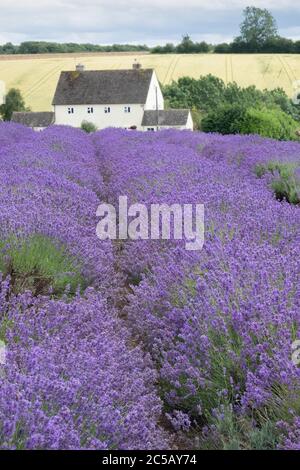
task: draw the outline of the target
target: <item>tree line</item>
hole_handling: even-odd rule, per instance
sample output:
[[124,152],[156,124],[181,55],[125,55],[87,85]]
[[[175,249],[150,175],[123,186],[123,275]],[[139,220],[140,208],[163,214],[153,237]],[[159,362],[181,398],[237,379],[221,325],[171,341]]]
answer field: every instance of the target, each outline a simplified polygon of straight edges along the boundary
[[176,46],[170,42],[164,46],[157,46],[150,51],[153,53],[206,53],[210,52],[215,53],[300,53],[300,41],[294,41],[290,39],[279,36],[276,20],[268,10],[255,7],[247,7],[243,12],[244,19],[240,27],[240,35],[235,38],[231,43],[223,43],[216,45],[209,44],[205,42],[193,42],[189,35],[183,36],[181,43]]
[[184,35],[180,44],[176,45],[169,43],[163,46],[157,46],[151,49],[151,53],[156,54],[170,54],[174,53],[181,54],[210,53],[215,53],[222,54],[229,53],[233,54],[237,53],[241,54],[246,53],[279,53],[300,54],[300,40],[296,41],[278,36],[277,37],[269,38],[265,42],[246,41],[240,37],[236,38],[232,43],[223,43],[216,45],[209,44],[203,41],[201,42],[193,42],[189,35]]
[[57,53],[70,53],[93,52],[123,52],[150,51],[149,47],[146,45],[118,44],[108,45],[98,45],[87,43],[88,44],[70,43],[61,43],[41,41],[25,41],[19,45],[15,45],[10,42],[0,46],[0,54],[4,55],[17,54],[34,54]]
[[172,43],[168,43],[163,46],[156,46],[151,48],[146,45],[118,44],[108,45],[104,45],[68,43],[61,43],[41,41],[29,41],[23,42],[19,45],[15,45],[10,42],[0,46],[0,54],[32,54],[55,53],[107,52],[135,52],[139,51],[150,52],[154,54],[169,54],[176,53],[180,54],[203,53],[300,53],[300,40],[296,41],[279,36],[278,30],[275,18],[268,10],[255,7],[247,7],[243,12],[244,19],[240,27],[240,35],[235,38],[231,43],[223,43],[215,45],[209,44],[204,41],[198,42],[194,42],[188,34],[184,35],[180,43],[176,45]]
[[280,140],[298,140],[300,127],[300,106],[294,103],[280,87],[273,90],[259,90],[254,85],[244,88],[233,82],[226,85],[223,80],[212,75],[207,75],[196,79],[188,77],[183,77],[172,83],[163,87],[163,92],[167,107],[176,108],[188,108],[192,110],[194,122],[196,129],[206,132],[217,132],[223,134],[256,134]]

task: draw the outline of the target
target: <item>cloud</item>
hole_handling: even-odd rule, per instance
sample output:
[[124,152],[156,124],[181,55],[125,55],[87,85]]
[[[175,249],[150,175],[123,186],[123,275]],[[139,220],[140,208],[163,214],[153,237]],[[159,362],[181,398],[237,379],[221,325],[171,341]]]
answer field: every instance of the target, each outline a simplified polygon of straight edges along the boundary
[[[10,0],[0,0],[0,42],[11,41],[17,43],[26,40],[42,40],[88,42],[105,44],[117,42],[147,43],[151,45],[168,41],[178,42],[183,34],[188,33],[196,40],[208,40],[212,42],[217,42],[231,39],[238,34],[243,8],[249,4],[248,0],[186,0],[182,2],[175,0],[152,0],[148,3],[143,0],[88,0],[25,0],[16,4]],[[282,31],[286,31],[299,37],[298,27],[300,16],[300,4],[290,0],[257,0],[253,0],[249,3],[257,6],[269,8],[274,14],[280,28],[281,18],[283,19]]]

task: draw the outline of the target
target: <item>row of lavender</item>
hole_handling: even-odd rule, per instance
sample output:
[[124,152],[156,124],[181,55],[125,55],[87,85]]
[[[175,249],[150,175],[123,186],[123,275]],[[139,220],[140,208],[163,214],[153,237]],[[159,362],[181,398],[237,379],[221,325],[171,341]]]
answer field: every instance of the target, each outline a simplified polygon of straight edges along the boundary
[[[3,271],[0,292],[0,339],[1,343],[0,384],[0,449],[74,448],[123,449],[167,447],[165,436],[157,424],[161,411],[161,402],[155,389],[156,375],[150,357],[133,344],[113,305],[112,299],[117,288],[118,277],[115,271],[112,245],[110,241],[100,243],[95,234],[97,205],[105,196],[105,189],[92,143],[84,133],[68,128],[51,128],[40,134],[16,125],[0,124],[0,271]],[[81,271],[76,279],[84,281],[71,296],[66,284],[74,273],[58,272],[65,267],[61,254],[71,259],[70,268]],[[59,275],[66,279],[64,294],[58,290],[50,290],[51,276],[57,284]]]
[[[88,136],[75,129],[54,127],[38,134],[17,125],[0,125],[0,176],[1,180],[0,267],[4,271],[0,299],[0,340],[5,344],[6,358],[1,367],[0,402],[0,447],[5,448],[161,448],[176,446],[231,448],[300,448],[299,370],[291,358],[293,341],[299,338],[300,276],[300,224],[299,207],[277,201],[270,189],[268,175],[258,180],[254,170],[255,165],[275,161],[299,164],[298,144],[268,141],[255,137],[222,137],[175,131],[144,134],[111,129]],[[100,201],[117,204],[119,195],[127,195],[130,202],[201,203],[205,204],[205,246],[201,252],[187,252],[183,241],[99,241],[96,236],[96,209]],[[35,234],[40,236],[56,246],[42,256],[48,266],[57,249],[72,260],[71,268],[79,271],[83,285],[74,292],[49,291],[44,271],[43,288],[35,270],[29,273],[37,292],[25,292],[24,281],[16,283],[21,256],[11,246]],[[64,273],[67,283],[74,273]],[[32,253],[30,246],[20,253]],[[162,431],[159,421],[167,431]]]
[[292,345],[300,336],[300,207],[277,201],[270,187],[268,176],[258,179],[254,171],[255,166],[271,161],[288,162],[300,167],[299,144],[269,141],[256,137],[221,137],[196,133],[170,131],[154,135],[107,130],[92,137],[107,185],[107,199],[117,205],[118,195],[127,195],[130,202],[157,203],[203,203],[205,207],[205,246],[201,252],[187,252],[182,241],[123,241],[117,262],[127,277],[128,293],[123,312],[132,333],[150,354],[159,372],[158,388],[179,443],[182,438],[186,445],[214,448],[300,448],[299,406],[300,370],[292,360]]

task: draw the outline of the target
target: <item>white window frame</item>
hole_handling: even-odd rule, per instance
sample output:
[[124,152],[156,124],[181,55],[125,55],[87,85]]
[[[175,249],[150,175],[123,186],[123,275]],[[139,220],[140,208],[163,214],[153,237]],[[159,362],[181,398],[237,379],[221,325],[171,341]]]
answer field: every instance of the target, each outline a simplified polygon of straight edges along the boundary
[[104,113],[107,114],[111,113],[111,107],[109,106],[105,106],[104,109]]
[[131,106],[125,106],[124,108],[124,112],[127,113],[131,113]]
[[67,110],[68,114],[74,114],[74,107],[68,107]]
[[87,113],[89,114],[93,114],[94,113],[94,109],[93,106],[89,106],[87,109]]

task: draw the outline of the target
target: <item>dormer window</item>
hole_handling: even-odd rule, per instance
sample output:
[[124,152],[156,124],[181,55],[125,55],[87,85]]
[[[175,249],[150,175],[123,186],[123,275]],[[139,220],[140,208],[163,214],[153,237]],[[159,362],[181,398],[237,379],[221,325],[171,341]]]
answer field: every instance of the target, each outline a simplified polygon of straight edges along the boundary
[[130,113],[131,111],[131,107],[129,106],[125,106],[124,109],[125,114],[126,113]]
[[104,113],[110,113],[111,111],[111,110],[110,106],[105,106],[104,111]]
[[68,114],[74,114],[74,108],[72,107],[68,107]]
[[94,108],[92,107],[88,107],[87,110],[88,115],[89,114],[93,114]]

